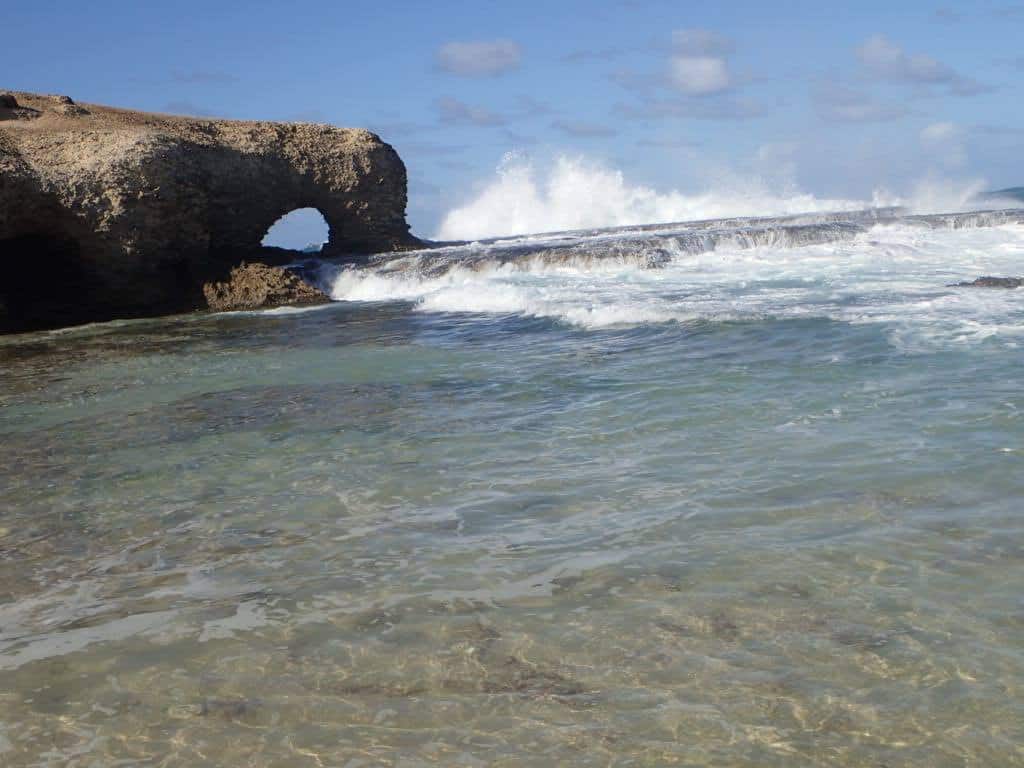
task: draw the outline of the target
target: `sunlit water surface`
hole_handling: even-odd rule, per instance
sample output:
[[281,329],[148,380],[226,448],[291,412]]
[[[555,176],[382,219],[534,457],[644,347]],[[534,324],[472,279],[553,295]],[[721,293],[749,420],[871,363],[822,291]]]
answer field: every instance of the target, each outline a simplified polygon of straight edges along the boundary
[[219,765],[286,766],[466,765],[997,766],[1024,765],[1024,392],[1024,292],[946,288],[953,280],[1024,272],[1024,226],[950,231],[880,227],[849,242],[681,255],[659,270],[619,264],[474,272],[424,280],[345,273],[333,289],[341,302],[313,311],[190,317],[113,324],[0,339],[0,764],[7,766]]

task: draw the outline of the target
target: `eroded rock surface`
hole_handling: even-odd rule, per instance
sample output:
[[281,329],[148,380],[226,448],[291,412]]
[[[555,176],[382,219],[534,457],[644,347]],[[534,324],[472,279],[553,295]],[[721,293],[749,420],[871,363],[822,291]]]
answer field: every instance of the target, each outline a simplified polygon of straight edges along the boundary
[[327,303],[331,300],[325,293],[306,282],[294,273],[281,267],[273,267],[258,263],[241,265],[232,269],[228,280],[224,282],[209,282],[204,285],[203,291],[209,307],[216,311],[247,310],[288,305],[306,305]]
[[315,124],[232,121],[159,115],[77,103],[66,97],[6,91],[0,101],[0,258],[5,277],[0,283],[0,332],[53,327],[79,322],[181,311],[205,306],[203,284],[225,280],[231,268],[246,260],[282,264],[292,259],[259,246],[266,231],[279,217],[297,208],[312,207],[321,211],[331,230],[324,254],[332,256],[399,249],[415,245],[405,221],[406,170],[395,150],[369,131]]

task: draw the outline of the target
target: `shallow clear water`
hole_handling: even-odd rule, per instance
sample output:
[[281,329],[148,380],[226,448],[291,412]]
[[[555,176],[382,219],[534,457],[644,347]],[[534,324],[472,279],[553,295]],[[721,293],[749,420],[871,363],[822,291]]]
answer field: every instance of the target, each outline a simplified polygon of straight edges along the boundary
[[422,276],[378,270],[341,273],[332,285],[341,302],[313,311],[188,317],[105,325],[0,339],[0,762],[5,766],[177,765],[344,766],[398,765],[977,766],[1024,764],[1024,517],[1022,350],[1024,292],[945,288],[953,280],[1024,272],[1024,226],[951,230],[881,226],[843,242],[678,254],[661,269],[641,269],[629,260],[497,266]]

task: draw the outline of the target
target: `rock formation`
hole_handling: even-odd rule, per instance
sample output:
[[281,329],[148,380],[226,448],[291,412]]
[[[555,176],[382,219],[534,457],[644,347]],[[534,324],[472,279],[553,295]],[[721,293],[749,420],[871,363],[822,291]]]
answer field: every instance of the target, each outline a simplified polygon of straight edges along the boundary
[[416,245],[405,221],[406,171],[395,150],[369,131],[314,124],[231,121],[150,114],[75,102],[65,97],[12,92],[0,94],[0,323],[0,331],[53,327],[79,322],[181,311],[204,306],[203,284],[227,278],[230,269],[245,260],[284,264],[295,254],[260,247],[263,236],[279,217],[297,208],[318,208],[330,228],[324,255],[334,256],[400,249]]
[[232,269],[228,280],[224,282],[208,282],[202,287],[209,307],[215,311],[244,310],[275,307],[285,305],[306,305],[327,303],[331,300],[325,293],[307,283],[296,274],[284,268],[255,263],[240,265]]

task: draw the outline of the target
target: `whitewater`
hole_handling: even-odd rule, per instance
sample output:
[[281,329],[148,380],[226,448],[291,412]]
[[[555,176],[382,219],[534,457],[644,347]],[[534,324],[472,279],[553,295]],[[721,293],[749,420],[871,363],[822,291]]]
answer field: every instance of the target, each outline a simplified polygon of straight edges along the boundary
[[496,239],[379,258],[361,267],[316,264],[312,272],[335,300],[351,302],[407,301],[421,312],[508,314],[548,318],[588,328],[640,323],[745,321],[813,317],[851,323],[884,322],[903,344],[964,343],[995,335],[1014,345],[1021,331],[1020,300],[1011,292],[967,290],[951,285],[983,275],[1017,274],[1024,262],[1024,209],[910,216],[898,207],[761,219],[731,219]]

